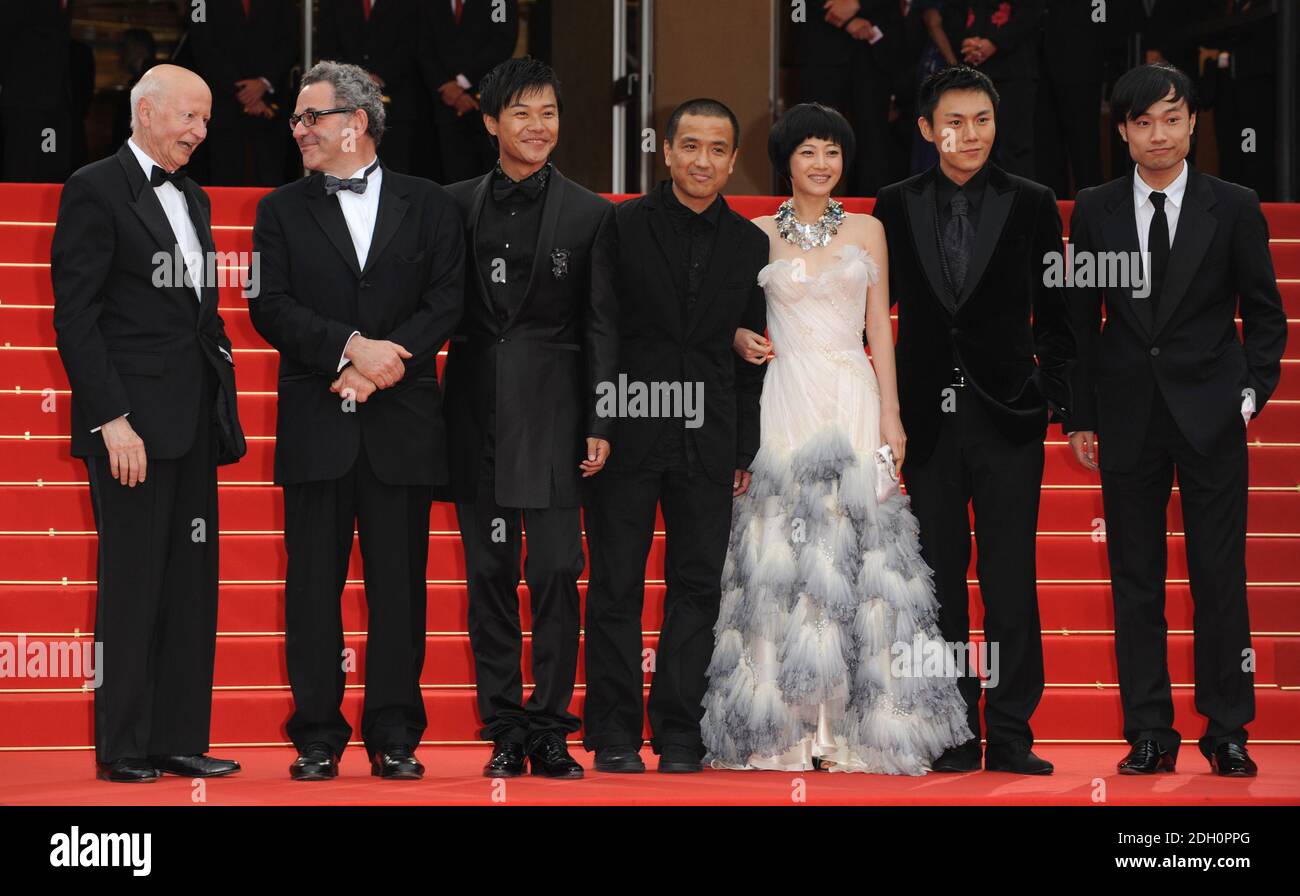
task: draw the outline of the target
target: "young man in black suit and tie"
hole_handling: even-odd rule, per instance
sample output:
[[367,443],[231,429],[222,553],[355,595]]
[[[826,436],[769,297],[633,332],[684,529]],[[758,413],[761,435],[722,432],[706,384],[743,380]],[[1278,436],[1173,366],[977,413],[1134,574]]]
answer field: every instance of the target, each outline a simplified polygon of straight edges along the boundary
[[[610,453],[609,435],[614,421],[596,414],[597,386],[614,378],[616,350],[612,204],[565,178],[548,159],[557,142],[562,101],[560,83],[549,66],[526,57],[501,63],[482,82],[482,119],[500,148],[495,171],[449,187],[463,217],[467,246],[465,316],[449,347],[444,396],[451,451],[451,484],[444,497],[455,501],[465,554],[469,606],[468,619],[483,736],[495,744],[483,774],[493,777],[519,776],[530,762],[533,774],[576,779],[584,772],[567,751],[566,735],[579,729],[579,718],[569,710],[576,676],[580,627],[578,580],[585,566],[581,544],[580,481],[601,471]],[[529,541],[524,571],[531,599],[533,691],[526,704],[523,699],[519,602],[521,523]]]
[[250,317],[257,331],[280,352],[275,470],[285,501],[287,667],[296,706],[286,728],[299,752],[290,776],[303,781],[334,777],[352,730],[340,711],[345,685],[340,601],[346,580],[355,522],[359,535],[369,618],[361,733],[375,776],[419,779],[424,769],[413,754],[428,723],[419,683],[425,649],[426,575],[432,486],[446,482],[446,450],[435,361],[462,313],[464,248],[459,219],[447,191],[429,181],[386,170],[376,155],[386,122],[379,89],[364,69],[324,61],[305,74],[291,122],[309,176],[265,196],[258,206],[253,242],[262,264],[262,293],[249,299]]
[[980,694],[985,692],[986,769],[1024,774],[1051,774],[1053,765],[1033,754],[1030,719],[1042,695],[1044,679],[1035,554],[1045,435],[1051,412],[1061,417],[1069,405],[1068,367],[1075,354],[1063,292],[1044,281],[1043,258],[1062,249],[1060,218],[1052,191],[990,163],[999,97],[987,75],[960,65],[934,73],[922,84],[918,103],[920,132],[938,149],[939,165],[881,191],[873,213],[885,225],[890,251],[890,297],[898,304],[897,362],[901,417],[909,439],[902,473],[920,528],[922,556],[934,571],[941,634],[949,644],[967,646],[970,640],[968,574],[973,510],[986,644],[996,644],[997,685],[984,688],[975,674],[959,678],[974,739],[945,751],[933,764],[934,771],[972,771],[980,768]]
[[[163,771],[196,778],[237,772],[239,763],[207,757],[217,623],[218,573],[217,465],[236,461],[246,450],[238,419],[231,345],[218,312],[209,198],[181,169],[206,134],[212,99],[201,77],[167,64],[153,68],[132,88],[132,136],[115,155],[76,171],[64,186],[50,255],[57,347],[72,389],[72,455],[85,459],[99,540],[95,637],[103,646],[104,681],[94,694],[95,742],[99,778],[119,782],[155,781]],[[184,272],[171,270],[174,258],[184,258]]]
[[[1110,107],[1135,166],[1133,173],[1078,194],[1071,221],[1071,246],[1076,260],[1112,252],[1142,259],[1125,283],[1075,283],[1068,294],[1081,350],[1074,376],[1075,402],[1066,427],[1075,455],[1086,468],[1100,472],[1115,615],[1115,643],[1128,753],[1117,766],[1122,775],[1174,771],[1181,738],[1174,723],[1166,649],[1166,514],[1176,470],[1194,615],[1195,706],[1209,721],[1198,746],[1217,775],[1251,778],[1258,771],[1246,748],[1246,726],[1255,715],[1245,568],[1248,488],[1247,421],[1261,412],[1279,380],[1288,327],[1269,251],[1267,225],[1255,191],[1205,174],[1185,162],[1196,123],[1194,88],[1186,74],[1165,63],[1134,68],[1117,81]],[[1233,321],[1240,311],[1242,338]]]

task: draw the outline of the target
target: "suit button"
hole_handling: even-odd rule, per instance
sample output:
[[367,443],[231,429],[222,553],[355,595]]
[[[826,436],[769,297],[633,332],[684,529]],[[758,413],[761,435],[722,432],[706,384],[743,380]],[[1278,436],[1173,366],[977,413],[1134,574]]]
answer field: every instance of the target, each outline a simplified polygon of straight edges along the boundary
[[505,337],[501,337],[497,340],[499,344],[504,343],[507,341]]
[[364,280],[360,282],[360,288],[364,289],[368,289],[371,285],[369,281],[364,281]]
[[1153,346],[1150,350],[1150,355],[1154,357],[1158,356],[1160,353],[1160,349]]

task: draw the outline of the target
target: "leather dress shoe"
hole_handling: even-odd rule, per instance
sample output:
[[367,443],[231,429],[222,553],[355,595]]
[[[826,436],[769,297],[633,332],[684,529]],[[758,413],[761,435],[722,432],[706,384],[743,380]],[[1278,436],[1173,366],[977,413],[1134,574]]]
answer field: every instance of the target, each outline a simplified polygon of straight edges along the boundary
[[528,752],[532,775],[543,775],[551,778],[574,779],[582,778],[584,774],[582,766],[576,762],[570,754],[564,741],[558,734],[546,734],[535,743]]
[[296,760],[290,766],[291,779],[307,781],[331,779],[338,776],[338,758],[325,743],[312,743],[303,749]]
[[186,755],[150,756],[149,761],[159,772],[194,778],[203,778],[229,775],[240,771],[240,764],[236,761],[213,758],[203,754]]
[[1135,742],[1124,759],[1117,764],[1118,773],[1125,775],[1145,775],[1160,772],[1171,773],[1175,771],[1175,757],[1173,753],[1164,749],[1154,740],[1147,739]]
[[498,742],[494,744],[492,756],[489,761],[484,765],[482,774],[487,777],[515,777],[525,774],[526,754],[523,744],[514,742]]
[[645,771],[645,765],[640,756],[639,746],[627,745],[620,745],[597,748],[595,755],[595,769],[600,772],[615,773],[641,773]]
[[686,748],[678,747],[667,747],[662,750],[659,760],[657,770],[661,773],[694,773],[702,771],[702,764],[696,752]]
[[1255,777],[1258,771],[1256,763],[1251,759],[1245,746],[1240,744],[1228,742],[1217,746],[1210,757],[1211,770],[1218,775],[1228,777]]
[[411,749],[405,746],[395,745],[385,748],[371,757],[371,775],[386,778],[406,780],[417,780],[423,778],[425,768],[415,757]]
[[97,770],[96,777],[101,780],[122,783],[145,783],[156,782],[161,776],[160,772],[147,760],[138,758],[124,758],[105,762],[97,762]]
[[981,745],[978,738],[974,738],[961,744],[948,748],[934,760],[931,766],[931,771],[946,773],[962,773],[979,771],[981,762]]
[[985,751],[985,770],[990,771],[998,771],[1024,775],[1051,775],[1055,768],[1052,763],[1037,756],[1029,748],[1010,748],[999,745],[989,745]]

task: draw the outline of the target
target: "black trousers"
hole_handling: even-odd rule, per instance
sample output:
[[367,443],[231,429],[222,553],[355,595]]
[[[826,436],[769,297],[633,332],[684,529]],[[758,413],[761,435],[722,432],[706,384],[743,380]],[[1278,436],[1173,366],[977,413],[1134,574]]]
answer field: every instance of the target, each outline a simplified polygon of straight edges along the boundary
[[[483,726],[479,736],[497,742],[511,742],[530,747],[542,734],[568,735],[581,727],[578,717],[569,710],[576,679],[581,617],[577,581],[586,566],[581,543],[581,512],[579,507],[506,508],[495,502],[495,467],[492,445],[487,444],[474,501],[455,504],[467,563],[468,626],[475,667],[478,708]],[[525,704],[521,668],[523,642],[518,594],[522,540],[525,530],[529,545],[522,569],[528,586],[532,617],[531,660],[533,690]]]
[[93,513],[98,533],[97,592],[95,639],[102,647],[102,680],[94,695],[96,759],[103,762],[154,755],[190,755],[208,751],[217,624],[219,531],[216,469],[217,437],[211,414],[216,379],[205,363],[206,381],[193,445],[183,457],[170,460],[147,458],[146,479],[131,489],[112,477],[108,457],[86,458]]
[[[996,114],[996,135],[994,145],[994,155],[1000,166],[1008,172],[1030,179],[1036,177],[1035,158],[1035,129],[1036,93],[1039,88],[1037,81],[1031,78],[1019,78],[1008,80],[1000,80],[995,84],[1000,98]],[[1078,111],[1074,114],[1094,114],[1096,109]]]
[[483,124],[481,115],[477,110],[458,117],[453,109],[445,105],[439,96],[434,96],[434,124],[441,162],[441,183],[450,184],[484,175],[493,168],[496,158],[496,153]]
[[888,74],[881,70],[867,54],[858,52],[850,63],[839,65],[808,64],[802,67],[800,83],[801,101],[822,103],[843,112],[853,125],[856,147],[855,158],[847,160],[852,166],[845,174],[846,194],[860,196],[874,196],[879,189],[893,180],[889,166],[889,128],[888,115],[891,86]]
[[1195,706],[1208,722],[1198,746],[1207,758],[1222,742],[1247,743],[1246,725],[1254,718],[1254,674],[1243,667],[1251,643],[1247,604],[1245,559],[1248,482],[1247,446],[1244,431],[1240,443],[1223,456],[1208,457],[1197,453],[1183,437],[1157,388],[1140,458],[1132,471],[1100,471],[1115,618],[1115,640],[1120,689],[1124,710],[1124,738],[1130,743],[1151,738],[1176,755],[1181,737],[1173,727],[1174,715],[1167,661],[1167,626],[1164,614],[1167,561],[1167,509],[1175,470],[1179,484],[1191,594],[1193,601]]
[[955,410],[944,414],[936,449],[923,463],[906,457],[904,471],[912,508],[919,522],[922,559],[934,570],[941,636],[950,644],[967,644],[971,638],[967,578],[971,548],[971,520],[967,505],[973,507],[978,579],[984,610],[984,641],[990,645],[989,663],[997,675],[997,686],[983,687],[975,675],[962,676],[957,683],[968,708],[967,723],[978,738],[980,731],[980,693],[985,692],[986,743],[1015,749],[1033,746],[1030,719],[1042,696],[1045,680],[1036,581],[1036,535],[1044,456],[1041,438],[1019,444],[1009,441],[995,427],[984,404],[969,386],[955,389]]
[[428,724],[419,682],[424,660],[426,629],[426,577],[432,492],[429,486],[387,484],[377,478],[362,446],[352,470],[338,479],[284,486],[286,573],[286,659],[295,706],[286,731],[299,751],[313,742],[325,743],[335,754],[343,754],[353,731],[340,710],[345,692],[344,643],[341,607],[355,525],[360,542],[368,617],[361,735],[369,756],[394,745],[415,749]]
[[1102,87],[1100,82],[1060,83],[1044,77],[1038,84],[1037,95],[1035,160],[1038,182],[1050,187],[1058,199],[1072,197],[1078,190],[1102,183],[1099,115],[1083,113],[1099,109]]
[[[646,564],[654,533],[656,505],[662,504],[666,535],[665,576],[667,588],[659,644],[654,656],[648,708],[654,753],[662,753],[665,747],[685,748],[702,757],[705,752],[700,732],[707,669],[714,647],[713,629],[719,613],[722,573],[730,531],[732,498],[730,485],[709,481],[697,463],[687,463],[679,442],[671,441],[667,450],[657,450],[643,469],[600,473],[587,484],[586,522],[592,565],[586,603],[585,644],[587,695],[584,711],[584,746],[589,749],[642,743],[644,677],[642,627]],[[665,460],[665,453],[683,461]]]

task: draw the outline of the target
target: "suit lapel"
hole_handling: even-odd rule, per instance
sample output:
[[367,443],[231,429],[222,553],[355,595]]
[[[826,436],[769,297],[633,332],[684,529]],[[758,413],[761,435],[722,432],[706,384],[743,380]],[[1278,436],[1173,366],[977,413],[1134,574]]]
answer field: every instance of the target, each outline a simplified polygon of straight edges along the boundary
[[665,211],[659,203],[657,190],[649,193],[646,198],[647,220],[653,239],[659,250],[662,265],[660,270],[669,274],[669,287],[667,291],[675,300],[665,302],[669,307],[665,313],[671,319],[678,334],[684,334],[688,324],[683,318],[680,299],[677,295],[671,274],[671,259],[668,249],[671,238],[669,231],[670,227]]
[[567,182],[558,169],[553,167],[545,193],[543,209],[529,281],[524,296],[507,321],[507,327],[511,325],[530,300],[538,286],[539,277],[544,265],[549,265],[555,237],[556,227],[564,200],[564,194],[567,189]]
[[[129,205],[153,238],[159,249],[167,253],[169,259],[167,263],[172,264],[180,252],[179,243],[163,208],[130,147],[124,143],[117,155],[126,172],[130,188],[135,198]],[[184,282],[189,276],[182,257],[181,271],[182,282],[171,287],[193,305],[197,304],[193,289]],[[196,232],[200,229],[196,224]]]
[[468,252],[472,269],[479,285],[479,297],[494,318],[496,310],[492,302],[487,284],[482,275],[482,271],[477,258],[477,242],[478,225],[482,210],[486,202],[491,183],[492,173],[490,172],[481,178],[472,195],[468,225],[470,234]]
[[324,178],[321,173],[312,174],[313,182],[308,191],[308,209],[343,259],[358,278],[362,275],[359,262],[340,206],[336,196],[328,196],[324,190]]
[[375,225],[365,267],[361,273],[363,277],[371,270],[384,249],[398,230],[408,209],[409,204],[394,182],[394,176],[390,171],[384,169]]
[[958,308],[972,295],[986,269],[997,246],[1016,197],[1016,190],[998,167],[991,165],[980,210],[978,227],[969,265],[957,303]]
[[[216,262],[217,258],[208,211],[200,201],[200,188],[194,181],[186,179],[184,193],[191,220],[195,227],[198,238],[204,254],[204,282],[200,294],[200,316],[206,318],[214,314],[219,298],[218,278],[225,276],[217,269]],[[215,278],[208,278],[208,259],[213,259],[212,270]]]
[[[1138,258],[1140,250],[1133,193],[1132,176],[1118,182],[1117,193],[1111,196],[1107,203],[1108,214],[1101,226],[1105,250],[1121,252],[1128,258]],[[1133,297],[1133,288],[1126,286],[1108,287],[1107,294],[1125,297],[1125,301],[1116,303],[1125,307],[1138,321],[1149,337],[1153,333],[1152,297]],[[1134,272],[1129,280],[1136,281],[1138,272]]]
[[710,259],[701,282],[699,294],[693,306],[686,328],[685,336],[689,336],[701,318],[706,307],[720,289],[726,272],[732,269],[732,263],[738,240],[734,239],[734,228],[737,222],[725,200],[721,199],[723,206],[718,217],[717,231]]
[[904,206],[913,239],[913,244],[926,278],[934,295],[950,313],[955,312],[955,304],[941,267],[935,234],[937,217],[933,168],[918,186],[904,190]]
[[1165,280],[1158,305],[1159,311],[1152,330],[1152,336],[1158,336],[1170,319],[1185,294],[1208,249],[1217,228],[1217,219],[1208,211],[1215,203],[1213,191],[1202,175],[1189,165],[1189,175],[1176,227]]

